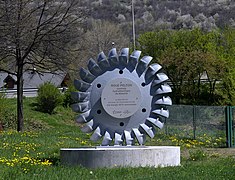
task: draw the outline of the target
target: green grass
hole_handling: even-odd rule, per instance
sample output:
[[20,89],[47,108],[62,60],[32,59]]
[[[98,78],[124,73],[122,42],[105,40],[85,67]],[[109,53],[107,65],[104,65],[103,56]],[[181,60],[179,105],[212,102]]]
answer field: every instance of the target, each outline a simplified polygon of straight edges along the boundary
[[[58,107],[54,114],[50,115],[36,111],[34,106],[35,102],[35,98],[26,98],[24,102],[25,132],[17,132],[9,128],[14,128],[14,125],[9,126],[6,130],[0,133],[0,179],[71,179],[159,179],[234,179],[235,175],[235,151],[228,149],[218,149],[206,148],[210,143],[210,137],[205,136],[202,140],[179,139],[175,136],[166,136],[160,130],[158,135],[153,139],[148,139],[147,145],[181,145],[181,166],[177,167],[153,168],[149,167],[143,168],[116,168],[110,169],[106,168],[100,169],[88,169],[81,167],[69,167],[60,165],[60,148],[90,146],[95,146],[96,144],[89,141],[90,134],[81,133],[79,126],[73,121],[76,114],[72,112],[70,108]],[[16,99],[10,99],[7,103],[8,109],[11,115],[15,114],[16,103]],[[16,118],[10,118],[11,122]]]

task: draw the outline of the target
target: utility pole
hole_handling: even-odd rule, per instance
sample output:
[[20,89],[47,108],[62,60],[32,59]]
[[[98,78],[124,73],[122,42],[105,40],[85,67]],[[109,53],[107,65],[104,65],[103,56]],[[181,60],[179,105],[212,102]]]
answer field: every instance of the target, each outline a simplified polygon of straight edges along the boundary
[[133,37],[133,45],[134,51],[136,47],[135,38],[135,23],[134,10],[134,0],[132,0],[132,23]]

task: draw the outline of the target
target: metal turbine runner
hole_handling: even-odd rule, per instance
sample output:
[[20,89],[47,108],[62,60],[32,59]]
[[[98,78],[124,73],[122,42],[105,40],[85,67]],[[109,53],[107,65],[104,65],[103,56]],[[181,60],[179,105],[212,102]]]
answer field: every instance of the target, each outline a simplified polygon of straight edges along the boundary
[[169,113],[167,106],[172,105],[172,101],[169,95],[172,91],[170,86],[166,82],[168,79],[167,75],[162,72],[162,66],[156,63],[150,64],[152,57],[148,56],[144,56],[140,59],[141,51],[136,50],[129,56],[129,48],[123,48],[118,55],[115,47],[109,51],[108,57],[102,52],[97,56],[97,61],[90,59],[87,66],[88,69],[81,68],[80,73],[81,80],[75,80],[74,84],[78,92],[71,92],[72,98],[78,103],[72,104],[72,109],[76,112],[80,113],[76,119],[77,122],[83,124],[81,130],[86,133],[93,132],[90,139],[96,141],[102,138],[102,143],[100,144],[104,146],[111,145],[128,145],[126,146],[135,145],[137,140],[138,144],[143,145],[147,135],[153,138],[156,133],[156,127],[161,129],[163,127],[165,118],[169,118]]

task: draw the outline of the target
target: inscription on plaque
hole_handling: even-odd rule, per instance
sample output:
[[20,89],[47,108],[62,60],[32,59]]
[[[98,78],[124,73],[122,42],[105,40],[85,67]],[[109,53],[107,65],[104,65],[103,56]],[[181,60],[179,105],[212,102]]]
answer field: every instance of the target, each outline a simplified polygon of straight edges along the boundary
[[107,113],[113,117],[118,118],[124,118],[129,117],[135,113],[139,108],[141,101],[141,93],[136,83],[129,79],[125,78],[118,78],[108,82],[102,91],[101,100],[102,105]]

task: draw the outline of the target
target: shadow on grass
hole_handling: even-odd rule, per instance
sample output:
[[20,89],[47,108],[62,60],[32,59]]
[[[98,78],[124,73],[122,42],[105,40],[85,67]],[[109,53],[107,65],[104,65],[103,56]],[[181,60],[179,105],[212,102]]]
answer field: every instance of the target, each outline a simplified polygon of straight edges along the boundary
[[32,110],[37,111],[38,111],[38,103],[34,102],[30,103],[29,106],[30,106]]
[[34,102],[30,104],[32,110],[35,111],[43,113],[50,114],[48,115],[56,114],[53,109],[53,112],[52,110],[48,110],[39,106],[39,104],[35,102]]

